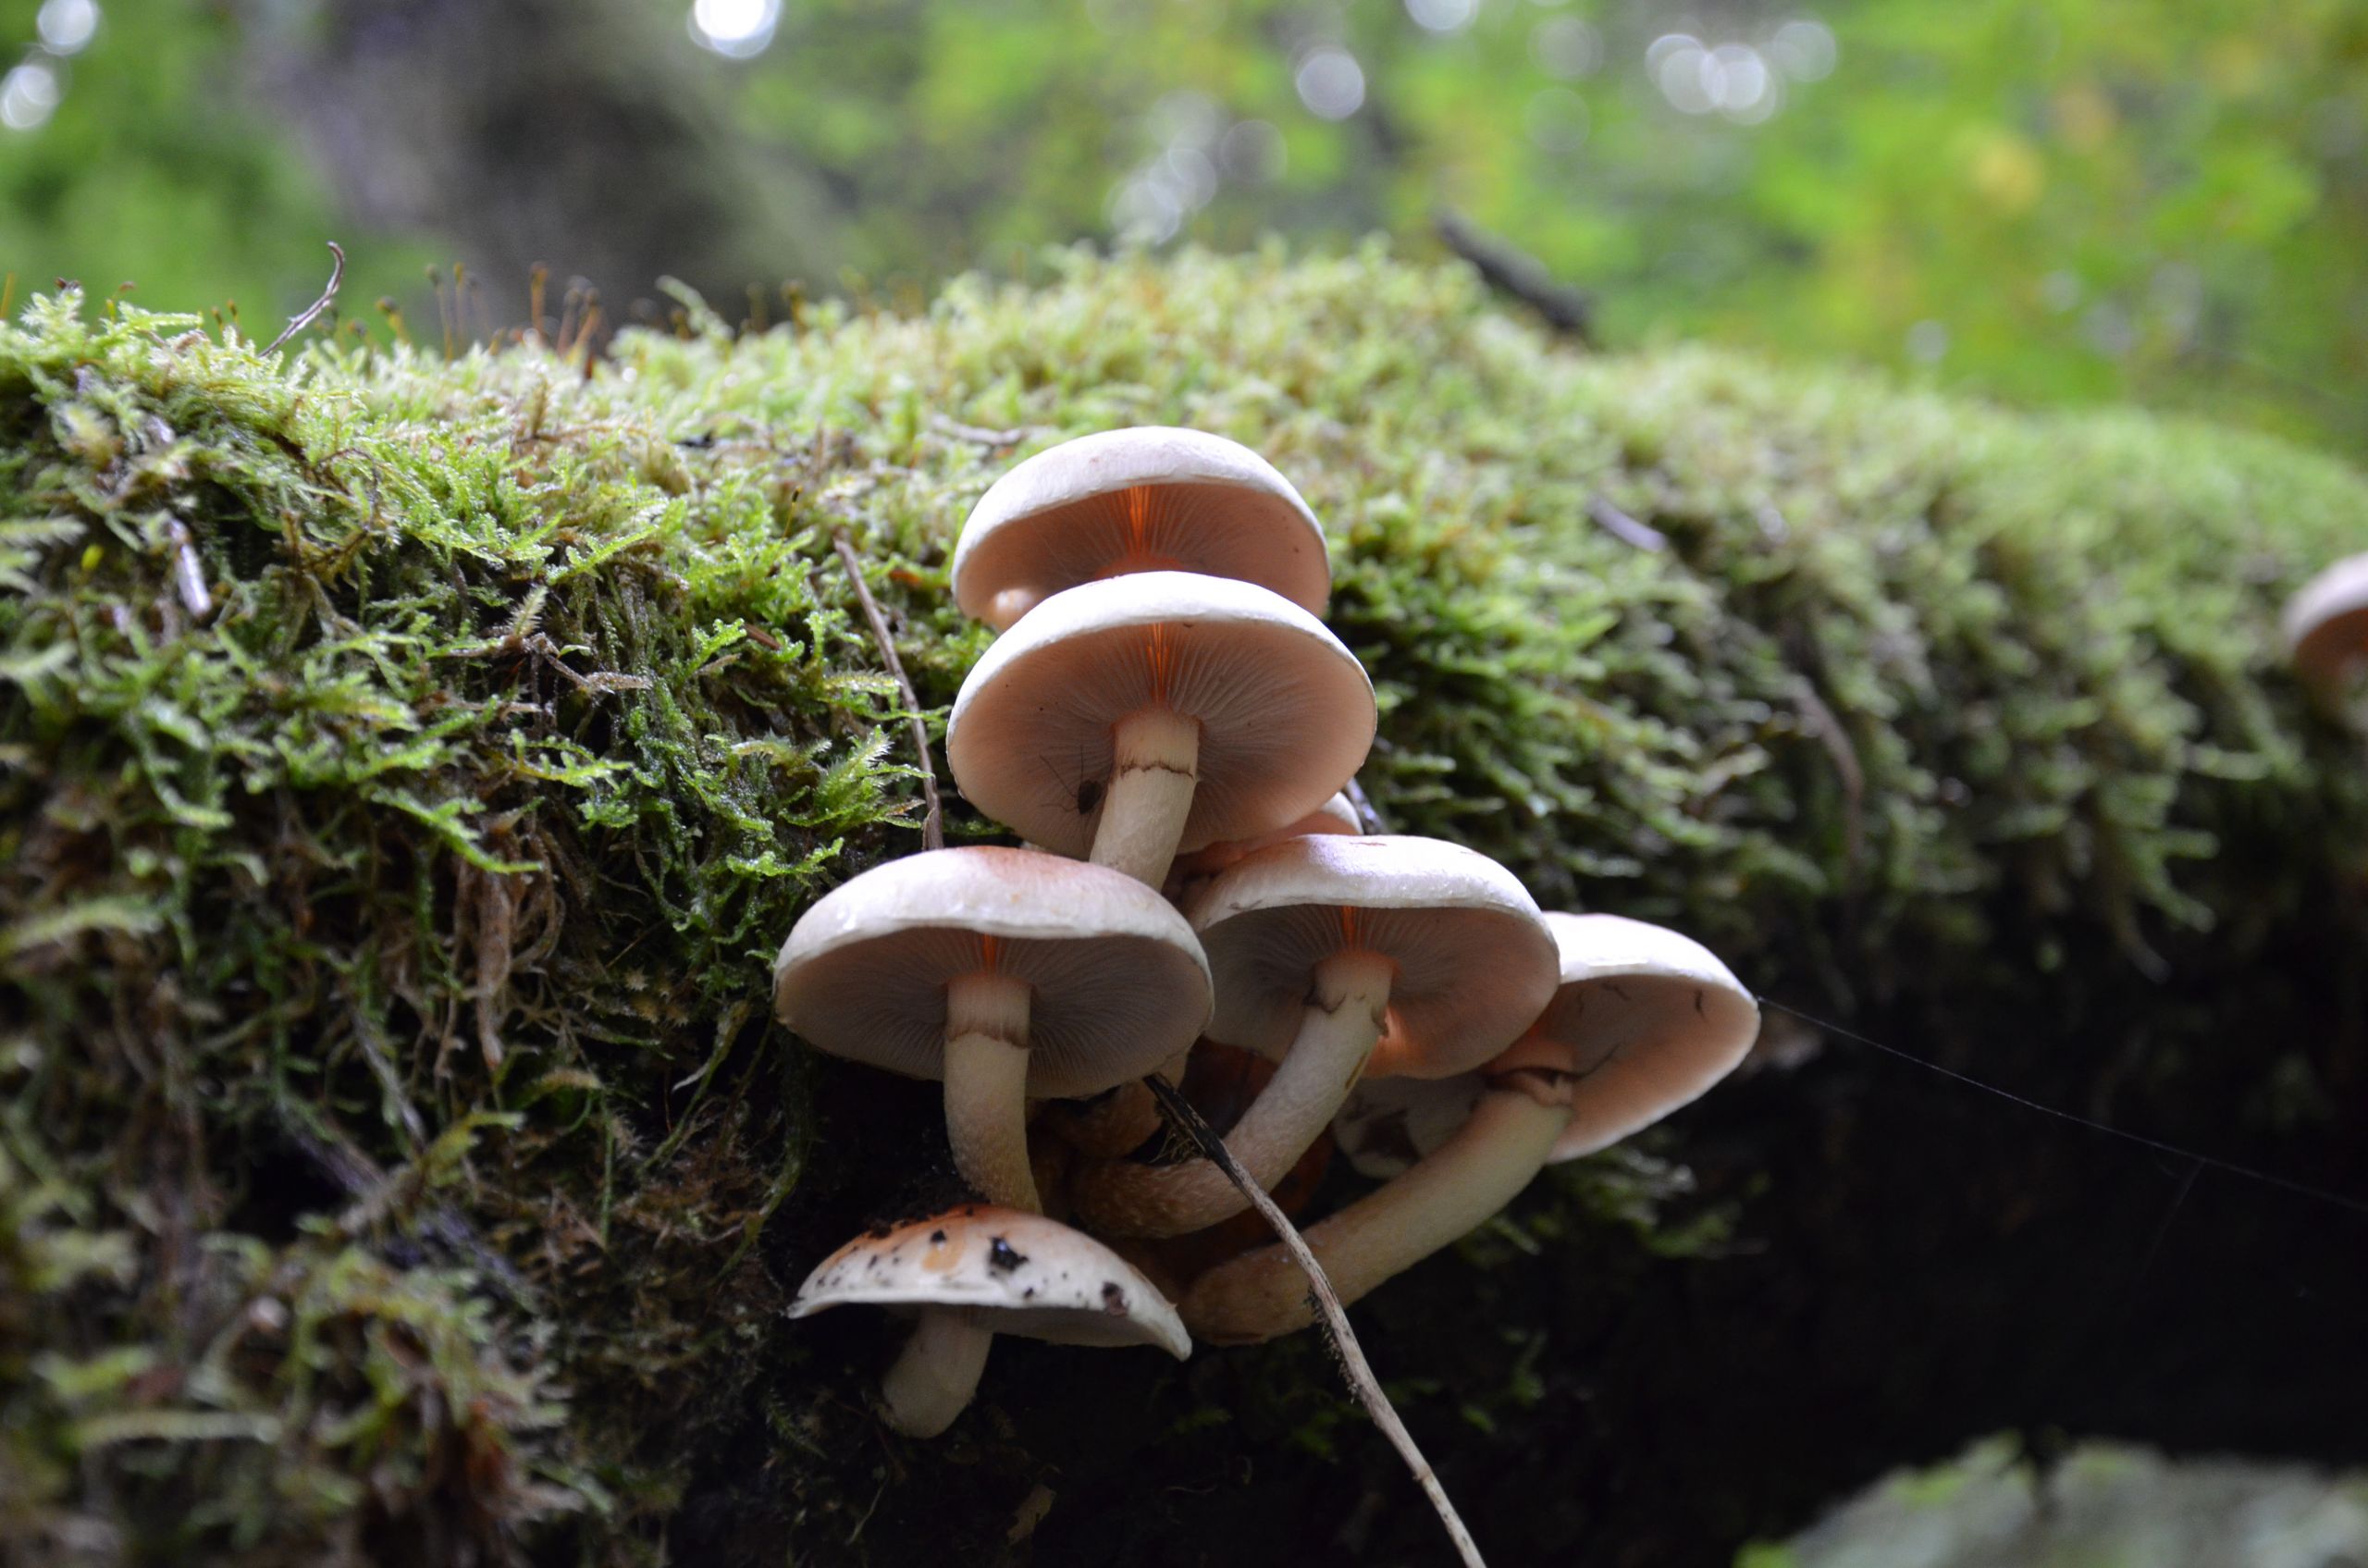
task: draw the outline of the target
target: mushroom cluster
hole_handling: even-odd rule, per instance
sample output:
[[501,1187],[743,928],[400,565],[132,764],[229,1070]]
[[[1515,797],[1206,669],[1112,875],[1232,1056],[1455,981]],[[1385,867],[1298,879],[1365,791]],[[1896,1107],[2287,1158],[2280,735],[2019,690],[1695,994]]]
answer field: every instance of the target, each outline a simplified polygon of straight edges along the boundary
[[1691,1101],[1738,1064],[1758,1032],[1755,999],[1714,956],[1681,934],[1613,916],[1547,914],[1504,867],[1446,841],[1370,833],[1345,795],[1376,733],[1374,690],[1359,661],[1321,622],[1331,586],[1322,526],[1289,480],[1240,444],[1195,430],[1138,427],[1083,437],[1025,460],[991,487],[966,522],[953,561],[956,600],[1001,634],[956,698],[945,748],[959,790],[1027,846],[935,849],[879,865],[818,900],[789,934],[774,967],[778,1015],[816,1048],[943,1084],[946,1134],[959,1173],[983,1202],[857,1238],[816,1268],[790,1315],[869,1302],[919,1319],[882,1390],[891,1424],[919,1437],[941,1433],[968,1402],[995,1333],[1110,1347],[1260,1341],[1309,1323],[1308,1294],[1289,1257],[1239,1224],[1247,1198],[1210,1159],[1168,1158],[1147,1075],[1183,1084],[1248,1177],[1272,1191],[1336,1147],[1382,1184],[1305,1231],[1343,1301],[1351,1301],[1489,1219],[1545,1165],[1602,1149]]

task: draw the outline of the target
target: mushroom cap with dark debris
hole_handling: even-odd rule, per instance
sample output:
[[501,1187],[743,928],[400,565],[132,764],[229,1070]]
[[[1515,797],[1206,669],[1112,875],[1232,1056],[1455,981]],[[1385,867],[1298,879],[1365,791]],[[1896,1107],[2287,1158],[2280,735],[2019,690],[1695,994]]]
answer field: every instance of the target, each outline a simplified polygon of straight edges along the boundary
[[1190,1355],[1190,1340],[1172,1304],[1141,1273],[1098,1241],[1046,1216],[1002,1207],[973,1204],[859,1237],[834,1253],[808,1276],[786,1313],[793,1319],[843,1304],[965,1310],[980,1328],[1059,1344],[1110,1348],[1153,1345],[1181,1360]]

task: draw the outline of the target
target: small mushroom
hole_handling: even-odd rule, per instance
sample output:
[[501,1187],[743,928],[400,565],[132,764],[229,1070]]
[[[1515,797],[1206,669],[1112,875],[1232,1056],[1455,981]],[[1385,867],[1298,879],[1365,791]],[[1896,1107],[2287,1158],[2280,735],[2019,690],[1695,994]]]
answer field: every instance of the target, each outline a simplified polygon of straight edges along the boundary
[[2302,680],[2324,692],[2337,688],[2368,653],[2368,553],[2343,559],[2315,575],[2287,602],[2282,618],[2282,628],[2290,661]]
[[[1363,1071],[1445,1077],[1467,1070],[1497,1055],[1539,1015],[1557,984],[1556,946],[1530,896],[1505,869],[1463,846],[1424,838],[1314,836],[1282,841],[1245,858],[1203,887],[1190,910],[1215,976],[1217,1005],[1208,1037],[1280,1058],[1278,1071],[1225,1137],[1227,1145],[1251,1179],[1270,1189],[1322,1131]],[[1208,1227],[1241,1210],[1247,1200],[1211,1161],[1160,1166],[1110,1161],[1085,1166],[1072,1181],[1079,1221],[1103,1233],[1166,1236]]]
[[850,1303],[874,1304],[919,1314],[915,1331],[882,1381],[887,1417],[899,1430],[924,1438],[941,1434],[970,1401],[994,1334],[1017,1335],[1058,1344],[1097,1347],[1156,1346],[1180,1360],[1190,1355],[1190,1340],[1171,1303],[1136,1269],[1092,1238],[1036,1214],[986,1205],[968,1206],[856,1239],[810,1273],[786,1312],[793,1320]]
[[959,690],[949,723],[947,750],[952,774],[969,801],[1032,843],[1118,870],[1157,888],[1178,850],[1270,832],[1315,809],[1362,765],[1375,729],[1372,685],[1354,657],[1307,611],[1255,585],[1189,573],[1146,571],[1055,593],[986,652]]
[[1180,570],[1255,582],[1320,616],[1328,599],[1329,572],[1322,526],[1291,484],[1254,451],[1225,438],[1191,429],[1145,426],[1087,435],[1040,452],[1006,472],[983,495],[963,525],[952,564],[953,586],[959,607],[1002,632],[1051,594],[1097,579],[1149,570]]
[[1088,1096],[1141,1076],[1193,1041],[1211,1010],[1209,973],[1198,942],[1180,915],[1143,884],[1106,869],[1016,848],[963,847],[919,854],[880,865],[820,899],[793,929],[775,963],[776,1008],[783,1021],[820,1049],[914,1077],[944,1080],[948,1136],[963,1176],[991,1201],[1032,1211],[1042,1209],[1025,1141],[1028,1096]]
[[[1597,1151],[1689,1103],[1741,1062],[1758,1031],[1755,998],[1713,954],[1682,934],[1617,916],[1546,916],[1559,948],[1562,982],[1530,1031],[1472,1080],[1468,1115],[1443,1135],[1439,1113],[1467,1091],[1413,1099],[1396,1125],[1422,1157],[1386,1185],[1303,1232],[1344,1304],[1483,1224],[1522,1190],[1543,1165]],[[1298,1267],[1279,1247],[1266,1247],[1222,1265],[1198,1278],[1181,1303],[1185,1320],[1196,1334],[1215,1343],[1254,1343],[1311,1322]],[[1370,1145],[1386,1111],[1365,1117],[1359,1142]]]
[[1741,1064],[1758,1034],[1758,1000],[1724,963],[1702,945],[1673,930],[1610,914],[1547,915],[1562,956],[1564,982],[1539,1024],[1537,1031],[1572,1043],[1574,1083],[1570,1118],[1548,1155],[1548,1164],[1571,1160],[1610,1146],[1691,1104]]

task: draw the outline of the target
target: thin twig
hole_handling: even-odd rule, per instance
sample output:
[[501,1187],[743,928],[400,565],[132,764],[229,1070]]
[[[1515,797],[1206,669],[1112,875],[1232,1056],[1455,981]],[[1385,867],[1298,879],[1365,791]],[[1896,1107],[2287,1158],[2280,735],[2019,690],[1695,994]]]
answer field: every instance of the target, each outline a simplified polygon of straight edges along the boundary
[[334,303],[341,284],[346,259],[340,245],[332,241],[326,242],[334,258],[332,273],[324,291],[309,307],[290,321],[286,327],[262,351],[265,355],[275,352],[292,337],[316,319]]
[[1466,1568],[1486,1568],[1483,1558],[1435,1473],[1399,1418],[1363,1352],[1338,1294],[1302,1237],[1268,1194],[1243,1171],[1223,1141],[1198,1112],[1166,1079],[1153,1073],[1143,1080],[1166,1113],[1225,1174],[1258,1211],[1308,1279],[1311,1296],[1346,1378],[1372,1419],[1394,1445],[1432,1503]]
[[1364,791],[1358,780],[1352,776],[1343,787],[1342,793],[1346,795],[1358,817],[1362,832],[1373,834],[1388,833],[1388,825]]
[[1667,537],[1626,512],[1600,494],[1590,496],[1585,503],[1589,517],[1609,533],[1637,549],[1657,552],[1667,549]]
[[1050,433],[1042,427],[1026,426],[1005,430],[995,429],[964,424],[941,414],[931,414],[926,420],[927,427],[954,439],[990,448],[1008,448],[1038,435]]
[[834,543],[863,610],[886,668],[895,681],[906,706],[926,807],[922,829],[923,848],[930,851],[944,848],[943,814],[932,759],[917,694],[905,672],[883,615],[868,589],[857,554],[845,527],[833,529]]
[[450,1253],[471,1261],[487,1284],[514,1304],[533,1306],[536,1292],[508,1258],[479,1239],[465,1219],[449,1206],[418,1204],[425,1192],[418,1166],[407,1162],[397,1173],[387,1173],[333,1126],[282,1114],[281,1130],[317,1170],[348,1199],[348,1207],[333,1220],[336,1232],[351,1240],[395,1217],[395,1210],[408,1207],[417,1232]]
[[1823,747],[1832,762],[1844,796],[1844,844],[1846,889],[1855,897],[1860,880],[1865,846],[1864,810],[1865,773],[1848,732],[1807,675],[1798,675],[1795,680],[1794,701],[1807,728]]
[[1442,207],[1434,214],[1434,230],[1444,245],[1473,265],[1488,285],[1533,307],[1554,330],[1567,335],[1592,348],[1594,301],[1588,292],[1556,281],[1539,260],[1498,237],[1485,233],[1454,209]]

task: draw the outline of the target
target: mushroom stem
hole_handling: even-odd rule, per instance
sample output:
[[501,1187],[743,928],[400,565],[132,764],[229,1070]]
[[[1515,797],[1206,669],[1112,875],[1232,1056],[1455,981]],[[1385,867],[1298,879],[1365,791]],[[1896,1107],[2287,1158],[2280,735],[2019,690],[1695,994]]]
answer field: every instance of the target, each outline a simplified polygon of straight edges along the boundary
[[[1261,1188],[1271,1189],[1323,1131],[1355,1083],[1381,1034],[1395,969],[1388,959],[1365,949],[1333,953],[1315,967],[1312,993],[1300,1030],[1273,1078],[1224,1140],[1238,1164]],[[1201,1159],[1164,1167],[1109,1162],[1088,1167],[1076,1182],[1079,1218],[1087,1228],[1113,1235],[1174,1236],[1202,1228],[1241,1212],[1249,1200],[1212,1161]]]
[[1037,604],[1043,596],[1032,587],[1015,586],[1001,590],[993,597],[984,619],[998,631],[1006,630]]
[[[1538,1171],[1569,1118],[1570,1087],[1564,1076],[1524,1069],[1493,1077],[1469,1119],[1453,1136],[1404,1174],[1302,1233],[1344,1305],[1354,1302],[1378,1285],[1474,1229],[1501,1209]],[[1301,1268],[1280,1246],[1269,1246],[1236,1258],[1201,1277],[1179,1304],[1186,1325],[1197,1335],[1217,1344],[1255,1343],[1309,1325],[1314,1320]]]
[[957,977],[948,983],[944,1087],[947,1131],[956,1164],[967,1181],[991,1203],[1041,1214],[1042,1204],[1031,1171],[1026,1139],[1026,1090],[1030,1058],[1028,1042],[1030,990],[1024,982],[989,970]]
[[920,1438],[942,1434],[971,1401],[994,1334],[977,1324],[968,1309],[931,1307],[920,1312],[914,1332],[882,1378],[882,1389],[887,1417],[897,1430]]
[[1195,792],[1201,736],[1199,722],[1159,704],[1135,711],[1113,728],[1113,772],[1090,857],[1093,863],[1114,868],[1156,889],[1162,885],[1181,837]]

